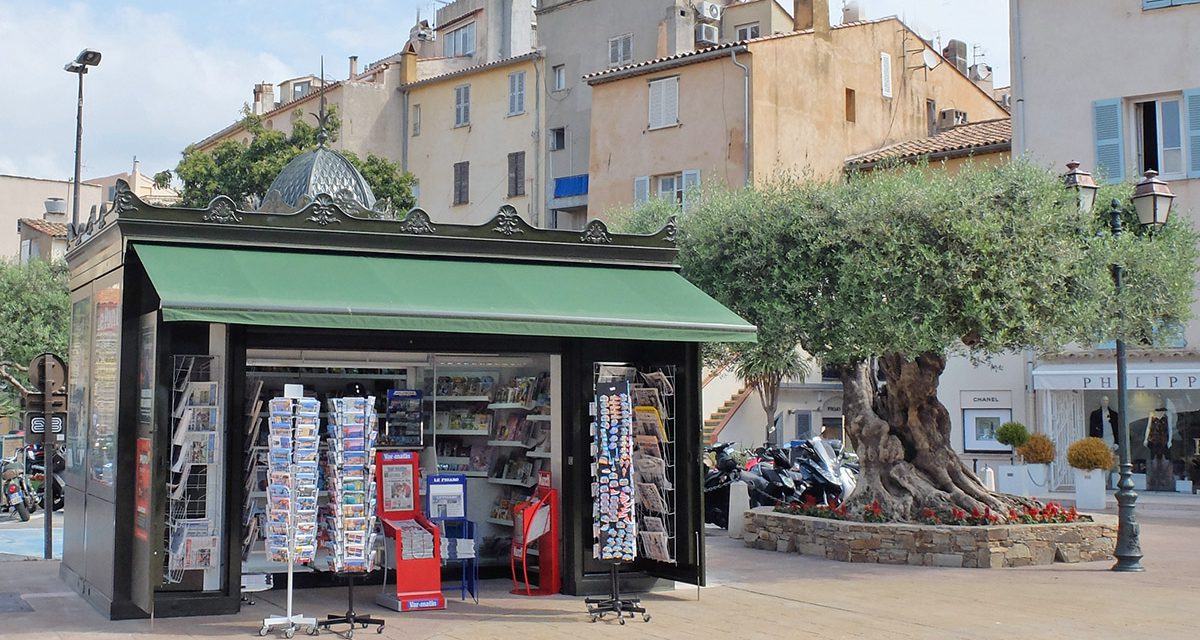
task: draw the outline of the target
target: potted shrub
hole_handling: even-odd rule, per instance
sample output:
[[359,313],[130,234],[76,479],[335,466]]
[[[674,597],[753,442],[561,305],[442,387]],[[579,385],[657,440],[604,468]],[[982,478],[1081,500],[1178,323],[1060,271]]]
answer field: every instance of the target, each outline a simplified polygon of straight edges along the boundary
[[[997,471],[997,490],[1002,493],[1024,496],[1029,496],[1029,490],[1026,469],[1021,465],[1015,464],[999,465]],[[996,430],[996,440],[1002,444],[1009,446],[1015,451],[1027,443],[1030,437],[1027,428],[1021,423],[1011,421],[1003,424]]]
[[1106,496],[1104,479],[1105,473],[1114,466],[1115,460],[1112,451],[1104,440],[1094,437],[1087,437],[1070,444],[1067,454],[1068,464],[1075,469],[1075,482],[1076,506],[1080,509],[1103,509],[1106,505]]
[[1056,453],[1055,445],[1045,434],[1032,434],[1024,444],[1018,447],[1018,453],[1025,463],[1026,471],[1027,489],[1038,495],[1046,495],[1051,489],[1049,485],[1050,473],[1049,464],[1054,460]]

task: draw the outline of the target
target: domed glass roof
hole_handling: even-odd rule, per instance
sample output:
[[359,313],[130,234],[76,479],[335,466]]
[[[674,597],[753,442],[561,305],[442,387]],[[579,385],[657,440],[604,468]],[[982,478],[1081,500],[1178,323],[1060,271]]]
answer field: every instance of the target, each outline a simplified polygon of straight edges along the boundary
[[310,200],[323,193],[335,196],[346,190],[364,208],[369,210],[375,206],[376,200],[372,190],[358,170],[341,153],[320,147],[312,151],[297,156],[282,170],[269,187],[268,191],[277,190],[285,203],[295,207],[303,195]]

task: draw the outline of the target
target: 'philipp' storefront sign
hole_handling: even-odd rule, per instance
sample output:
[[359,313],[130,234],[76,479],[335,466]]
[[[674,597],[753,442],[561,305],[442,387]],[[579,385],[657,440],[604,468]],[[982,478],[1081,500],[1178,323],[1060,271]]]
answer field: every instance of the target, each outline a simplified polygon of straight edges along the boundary
[[[1117,377],[1114,370],[1057,370],[1047,367],[1034,370],[1034,388],[1041,390],[1113,390],[1117,389]],[[1200,368],[1192,369],[1169,369],[1131,366],[1127,374],[1127,388],[1131,390],[1187,390],[1200,389]]]

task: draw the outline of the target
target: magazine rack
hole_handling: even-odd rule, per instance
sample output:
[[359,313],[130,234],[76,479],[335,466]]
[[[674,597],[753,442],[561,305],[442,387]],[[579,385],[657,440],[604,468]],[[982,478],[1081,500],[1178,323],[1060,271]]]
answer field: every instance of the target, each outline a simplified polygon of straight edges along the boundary
[[398,611],[445,609],[445,599],[441,591],[441,577],[440,530],[420,513],[419,453],[407,451],[378,451],[376,463],[376,488],[378,492],[377,508],[386,536],[390,538],[388,546],[393,552],[396,570],[395,592],[383,592],[377,595],[376,604]]
[[[550,476],[548,470],[539,473],[538,489],[530,499],[517,505],[513,515],[514,523],[514,535],[510,557],[510,565],[514,586],[511,594],[537,596],[554,595],[559,592],[561,578],[559,570],[558,497],[556,491],[550,487]],[[528,564],[530,556],[537,558],[538,588],[533,590],[530,585]],[[521,573],[524,579],[524,588],[518,579],[517,562],[521,564]]]
[[467,480],[464,474],[441,474],[428,477],[427,504],[426,510],[430,521],[439,526],[441,539],[440,550],[442,560],[446,562],[455,561],[460,562],[460,581],[458,585],[461,599],[465,601],[468,593],[478,605],[478,572],[477,551],[475,543],[475,523],[467,519]]

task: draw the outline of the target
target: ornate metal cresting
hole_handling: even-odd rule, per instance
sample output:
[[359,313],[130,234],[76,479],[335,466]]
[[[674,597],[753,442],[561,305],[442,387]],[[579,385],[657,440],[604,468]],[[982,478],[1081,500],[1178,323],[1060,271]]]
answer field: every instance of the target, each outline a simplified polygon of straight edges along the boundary
[[431,220],[428,214],[420,209],[412,209],[404,218],[400,223],[399,230],[404,233],[417,235],[434,233],[437,229],[431,224]]
[[603,221],[597,220],[593,220],[588,223],[580,237],[582,242],[594,244],[608,244],[612,242],[607,227]]
[[202,219],[207,222],[213,222],[223,224],[240,223],[241,219],[237,214],[236,208],[234,202],[229,198],[225,196],[219,196],[211,201],[207,212]]
[[492,230],[507,236],[511,236],[518,233],[524,233],[522,226],[522,221],[519,215],[514,208],[509,205],[504,205],[500,210],[494,221],[497,226]]

